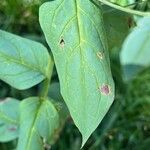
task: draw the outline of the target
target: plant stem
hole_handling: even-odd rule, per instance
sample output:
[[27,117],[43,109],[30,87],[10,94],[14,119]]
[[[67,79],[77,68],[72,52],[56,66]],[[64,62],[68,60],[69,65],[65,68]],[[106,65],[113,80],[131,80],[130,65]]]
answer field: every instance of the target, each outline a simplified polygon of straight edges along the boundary
[[47,96],[48,94],[48,92],[50,81],[49,79],[45,79],[43,82],[41,95],[40,96],[43,101]]
[[52,75],[53,69],[54,64],[52,60],[50,59],[47,69],[46,74],[46,78],[43,82],[42,89],[42,93],[41,91],[40,98],[43,100],[45,100],[48,94],[49,87]]

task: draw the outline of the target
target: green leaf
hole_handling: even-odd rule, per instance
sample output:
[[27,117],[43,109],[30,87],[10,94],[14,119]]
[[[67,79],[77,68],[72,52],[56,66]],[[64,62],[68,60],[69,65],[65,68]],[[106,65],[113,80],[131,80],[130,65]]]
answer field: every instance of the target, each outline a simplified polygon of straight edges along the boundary
[[137,28],[136,26],[135,28],[127,38],[124,43],[123,46],[121,54],[121,61],[123,65],[129,64],[133,64],[137,65],[146,66],[150,65],[150,61],[149,57],[150,53],[149,47],[150,49],[150,17],[146,17],[142,19],[138,22]]
[[0,142],[8,142],[17,138],[19,133],[18,126],[14,124],[10,124],[6,123],[0,121]]
[[150,64],[150,58],[149,60],[150,52],[150,17],[145,17],[138,22],[137,27],[134,28],[134,29],[126,39],[123,45],[123,47],[120,56],[121,64],[123,65],[125,74],[125,78],[128,79],[135,75],[138,72],[144,67],[148,67]]
[[40,100],[40,99],[35,97],[31,97],[22,101],[20,107],[20,124],[21,122],[20,128],[20,132],[18,146],[18,150],[40,150],[44,149],[44,141],[49,142],[54,133],[54,132],[57,128],[59,123],[59,119],[58,114],[55,108],[49,100]]
[[21,103],[17,100],[12,98],[8,98],[4,100],[1,100],[0,103],[0,121],[3,121],[7,123],[18,124],[19,116],[19,103]]
[[83,140],[82,147],[91,134],[97,127],[107,112],[113,101],[114,97],[114,85],[110,69],[108,52],[107,47],[106,39],[104,31],[103,24],[101,9],[99,6],[100,3],[92,2],[89,0],[62,0],[56,0],[54,1],[45,3],[41,6],[40,11],[40,23],[42,28],[44,32],[48,43],[52,50],[59,77],[62,95],[68,107],[72,117],[76,125],[79,129],[82,134]]
[[8,99],[2,100],[0,102],[0,141],[2,142],[6,142],[16,139],[18,137],[19,129],[19,101],[15,99],[11,98],[6,98]]
[[4,81],[10,85],[18,89],[26,89],[31,87],[39,83],[44,79],[46,78],[47,74],[48,65],[51,65],[51,60],[46,48],[42,45],[36,42],[26,39],[20,37],[16,35],[11,34],[4,31],[0,30],[0,79]]

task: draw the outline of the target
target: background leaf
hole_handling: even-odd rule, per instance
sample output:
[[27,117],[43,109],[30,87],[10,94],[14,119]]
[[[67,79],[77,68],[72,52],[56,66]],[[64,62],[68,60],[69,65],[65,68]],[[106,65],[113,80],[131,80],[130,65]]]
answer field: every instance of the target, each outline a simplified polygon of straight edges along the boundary
[[0,120],[9,123],[18,124],[19,114],[19,101],[13,98],[8,98],[4,100],[0,100]]
[[6,142],[16,139],[18,137],[19,129],[19,101],[15,99],[11,98],[6,98],[8,99],[2,100],[0,102],[0,141],[2,142]]
[[6,142],[11,141],[17,138],[18,138],[19,131],[18,127],[19,128],[16,124],[10,124],[3,122],[0,121],[0,142]]
[[125,78],[128,79],[132,78],[138,72],[144,67],[148,67],[150,65],[150,61],[149,57],[150,53],[150,32],[150,17],[145,17],[138,22],[137,27],[134,28],[134,29],[126,39],[123,45],[122,50],[120,56],[121,64],[122,64],[124,68]]
[[40,150],[44,149],[44,144],[45,144],[50,141],[50,140],[53,135],[59,124],[59,119],[58,114],[55,108],[49,100],[43,100],[43,101],[38,98],[34,97],[32,97],[27,99],[26,99],[21,102],[20,109],[20,123],[21,121],[20,130],[19,141],[18,146],[18,150],[32,150],[37,149],[35,150]]
[[106,39],[104,31],[101,10],[99,6],[100,3],[91,2],[91,1],[72,0],[68,1],[68,0],[61,1],[61,0],[45,3],[41,6],[40,11],[40,20],[41,26],[45,34],[48,43],[52,50],[54,57],[59,77],[62,95],[68,107],[72,117],[76,125],[79,129],[82,134],[83,139],[82,146],[87,140],[92,133],[97,127],[107,112],[114,99],[114,86],[110,69],[109,62],[109,56],[108,56]]
[[4,81],[14,87],[18,89],[26,89],[31,87],[37,84],[43,80],[45,77],[46,79],[47,67],[50,63],[51,65],[51,60],[46,48],[42,45],[36,42],[22,38],[18,36],[0,30],[0,79]]
[[105,29],[106,30],[108,42],[109,50],[112,50],[114,48],[119,48],[120,51],[120,47],[121,47],[124,40],[129,33],[129,29],[133,26],[132,16],[126,13],[124,13],[118,10],[116,10],[105,5],[104,4],[103,8]]

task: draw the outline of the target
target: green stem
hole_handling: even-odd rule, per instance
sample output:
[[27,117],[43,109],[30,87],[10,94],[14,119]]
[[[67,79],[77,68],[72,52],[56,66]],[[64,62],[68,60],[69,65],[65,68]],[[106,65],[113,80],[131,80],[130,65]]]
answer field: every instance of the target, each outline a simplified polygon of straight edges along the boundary
[[41,95],[40,96],[42,100],[46,99],[46,98],[48,94],[48,92],[50,81],[49,79],[45,79],[43,82]]
[[129,13],[140,16],[149,16],[150,18],[150,13],[148,12],[144,12],[138,11],[123,7],[120,6],[112,3],[105,0],[97,0],[99,1],[106,5],[107,5],[116,9],[120,10],[124,12]]
[[52,75],[53,69],[54,64],[52,60],[50,59],[47,69],[46,74],[46,78],[43,82],[42,89],[42,93],[41,91],[40,98],[43,100],[45,100],[47,97],[50,83]]

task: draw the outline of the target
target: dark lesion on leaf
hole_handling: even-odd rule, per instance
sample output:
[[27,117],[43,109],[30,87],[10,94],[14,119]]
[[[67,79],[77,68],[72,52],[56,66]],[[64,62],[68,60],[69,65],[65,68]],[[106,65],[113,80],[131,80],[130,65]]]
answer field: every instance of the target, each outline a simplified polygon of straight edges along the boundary
[[65,44],[64,38],[62,36],[59,42],[59,46],[62,48],[64,48]]
[[11,127],[7,129],[10,131],[12,131],[12,132],[17,130],[17,128],[15,127]]
[[134,27],[137,26],[137,25],[133,18],[129,17],[127,22],[129,29]]
[[103,84],[103,85],[99,87],[100,92],[104,95],[109,95],[111,93],[111,89],[109,85],[105,84]]

